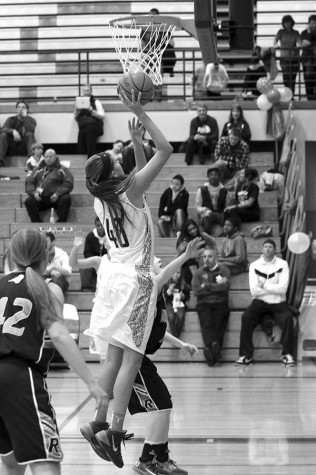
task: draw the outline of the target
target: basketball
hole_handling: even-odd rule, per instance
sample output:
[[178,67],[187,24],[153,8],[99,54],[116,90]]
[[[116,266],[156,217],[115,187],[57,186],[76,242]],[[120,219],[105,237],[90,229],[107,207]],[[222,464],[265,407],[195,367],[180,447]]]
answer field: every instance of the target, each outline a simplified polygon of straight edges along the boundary
[[132,101],[132,97],[131,90],[133,89],[135,94],[135,98],[137,98],[139,92],[143,93],[140,101],[142,105],[147,104],[152,98],[154,94],[154,85],[151,79],[148,74],[139,69],[135,69],[137,70],[132,70],[125,74],[123,74],[119,80],[117,88],[117,91],[119,94],[122,89],[128,98]]

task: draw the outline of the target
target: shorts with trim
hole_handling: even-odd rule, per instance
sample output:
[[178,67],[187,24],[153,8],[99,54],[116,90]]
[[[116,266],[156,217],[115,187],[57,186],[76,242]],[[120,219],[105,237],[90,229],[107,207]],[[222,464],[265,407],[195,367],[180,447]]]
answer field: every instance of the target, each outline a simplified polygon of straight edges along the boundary
[[153,323],[156,310],[157,288],[157,282],[156,277],[149,266],[131,266],[117,263],[111,264],[110,262],[107,266],[107,272],[103,274],[98,283],[98,288],[92,312],[90,324],[90,328],[83,333],[86,335],[106,341],[129,347],[133,350],[144,354]]
[[0,360],[0,455],[8,455],[13,451],[18,464],[27,464],[35,462],[47,461],[60,463],[64,457],[60,447],[60,440],[54,410],[50,402],[50,396],[47,389],[46,381],[36,367],[21,359],[13,357],[5,357]]
[[128,407],[130,414],[135,414],[145,412],[151,412],[167,410],[172,408],[171,396],[166,385],[158,373],[155,364],[146,356],[144,356],[139,372],[137,373]]

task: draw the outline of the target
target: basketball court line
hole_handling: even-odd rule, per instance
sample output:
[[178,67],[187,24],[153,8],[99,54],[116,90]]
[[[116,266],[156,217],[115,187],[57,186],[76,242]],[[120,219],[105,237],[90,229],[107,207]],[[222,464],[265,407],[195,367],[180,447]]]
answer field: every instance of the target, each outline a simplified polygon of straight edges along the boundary
[[90,395],[88,395],[73,411],[69,414],[63,422],[59,424],[59,432],[61,432],[67,425],[80,411],[92,398],[92,396]]

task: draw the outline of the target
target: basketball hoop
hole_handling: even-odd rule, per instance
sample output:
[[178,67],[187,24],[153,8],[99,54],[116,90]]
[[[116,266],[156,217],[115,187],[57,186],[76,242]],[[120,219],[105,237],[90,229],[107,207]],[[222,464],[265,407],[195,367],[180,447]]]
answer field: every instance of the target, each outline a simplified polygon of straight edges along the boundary
[[133,68],[140,69],[149,75],[155,85],[162,85],[161,66],[162,55],[169,42],[173,32],[178,25],[179,19],[175,17],[159,16],[141,15],[134,17],[131,16],[112,20],[109,23],[113,28],[112,36],[115,42],[115,48],[123,68],[124,73],[128,72]]

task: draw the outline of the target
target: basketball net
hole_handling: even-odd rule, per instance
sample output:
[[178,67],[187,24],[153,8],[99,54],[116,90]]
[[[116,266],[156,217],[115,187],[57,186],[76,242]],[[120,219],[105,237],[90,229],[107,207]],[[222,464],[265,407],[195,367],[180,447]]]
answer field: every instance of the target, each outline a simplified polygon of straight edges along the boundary
[[205,88],[211,91],[222,91],[226,87],[228,80],[228,75],[225,67],[218,63],[211,63],[207,64],[203,83]]
[[157,23],[157,18],[159,22],[159,16],[143,16],[139,17],[129,17],[112,20],[109,22],[113,29],[112,36],[114,40],[117,53],[125,74],[132,69],[140,69],[149,75],[155,85],[162,85],[161,64],[162,54],[167,46],[176,25],[163,23]]

